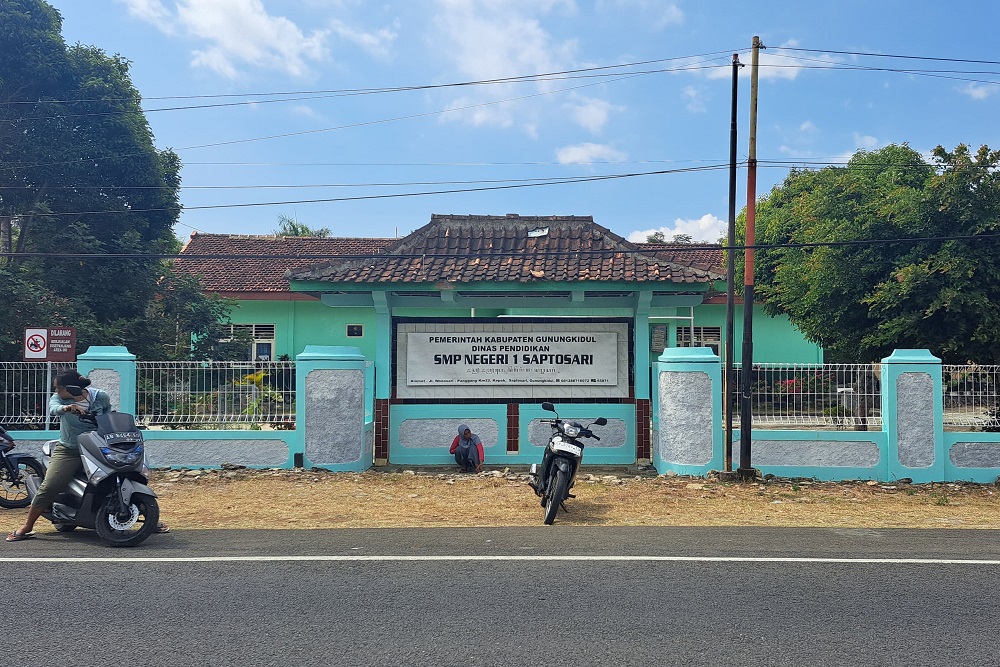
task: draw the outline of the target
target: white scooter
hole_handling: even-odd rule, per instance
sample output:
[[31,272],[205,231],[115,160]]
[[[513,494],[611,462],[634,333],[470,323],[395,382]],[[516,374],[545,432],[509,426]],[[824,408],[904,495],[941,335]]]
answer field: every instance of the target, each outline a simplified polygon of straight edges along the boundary
[[[58,496],[51,509],[41,515],[50,520],[58,531],[67,532],[79,527],[94,529],[106,544],[113,547],[132,547],[141,543],[156,531],[159,518],[159,511],[156,495],[148,485],[149,469],[145,462],[145,449],[141,432],[136,426],[133,415],[117,412],[102,414],[84,413],[80,418],[98,427],[79,436],[79,450],[84,469],[72,481],[69,489]],[[43,466],[47,469],[53,450],[59,441],[48,441],[43,447]],[[41,479],[34,475],[28,475],[26,480],[32,499],[37,492]],[[66,387],[71,394],[82,390],[77,387]]]

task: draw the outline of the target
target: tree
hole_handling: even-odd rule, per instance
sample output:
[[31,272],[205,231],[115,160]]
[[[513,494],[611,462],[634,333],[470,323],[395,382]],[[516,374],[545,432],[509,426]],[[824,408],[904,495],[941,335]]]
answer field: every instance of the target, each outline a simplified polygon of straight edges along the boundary
[[179,216],[180,159],[171,151],[155,149],[151,131],[141,108],[141,97],[129,78],[129,62],[118,55],[110,56],[94,46],[66,46],[60,34],[61,16],[43,0],[7,0],[0,5],[0,29],[5,47],[0,52],[0,243],[7,254],[2,263],[8,283],[25,294],[44,295],[55,303],[71,303],[73,308],[27,307],[0,326],[0,356],[7,359],[19,357],[22,331],[25,326],[76,326],[79,349],[95,344],[121,344],[162,357],[162,350],[175,348],[176,330],[165,340],[161,308],[167,296],[162,287],[174,282],[170,265],[145,258],[105,258],[100,255],[172,255],[181,247],[172,230]]
[[665,233],[661,230],[658,230],[647,235],[646,243],[666,243]]
[[278,219],[279,225],[278,229],[272,231],[272,234],[278,236],[292,236],[329,237],[331,233],[330,228],[323,228],[313,229],[291,217],[284,215],[279,215]]
[[[935,152],[933,166],[906,145],[892,145],[876,151],[858,151],[845,167],[831,167],[816,171],[794,171],[757,204],[755,243],[777,247],[756,250],[755,292],[770,314],[784,313],[807,337],[823,345],[835,360],[868,361],[879,359],[897,348],[926,348],[950,362],[996,363],[1000,350],[992,340],[1000,321],[995,295],[1000,293],[1000,261],[992,235],[1000,224],[1000,191],[996,171],[999,154],[984,147],[973,157],[964,145],[950,153],[939,147]],[[922,240],[967,235],[975,238],[958,241]],[[831,244],[812,247],[788,247],[794,244]],[[741,216],[740,232],[745,229],[745,211]]]

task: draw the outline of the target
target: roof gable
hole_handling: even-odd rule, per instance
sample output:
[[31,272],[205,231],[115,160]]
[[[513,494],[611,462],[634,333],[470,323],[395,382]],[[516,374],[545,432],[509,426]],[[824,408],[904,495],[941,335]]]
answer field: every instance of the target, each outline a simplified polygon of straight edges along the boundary
[[704,262],[706,255],[687,257],[682,246],[663,244],[634,244],[595,223],[591,216],[483,216],[434,214],[429,224],[390,244],[376,257],[357,258],[341,257],[288,271],[291,280],[337,283],[436,283],[440,281],[459,283],[486,282],[574,282],[597,281],[701,283],[724,279],[719,264]]

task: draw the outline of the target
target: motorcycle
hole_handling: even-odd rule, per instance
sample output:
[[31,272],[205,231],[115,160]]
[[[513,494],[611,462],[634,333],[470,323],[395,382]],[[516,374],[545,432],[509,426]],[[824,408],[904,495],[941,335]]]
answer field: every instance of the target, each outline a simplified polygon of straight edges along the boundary
[[544,402],[541,409],[557,414],[553,420],[543,420],[551,426],[552,433],[545,449],[540,471],[537,464],[531,464],[529,471],[529,484],[541,499],[541,505],[544,509],[543,520],[546,525],[552,524],[560,507],[565,511],[565,499],[575,497],[568,492],[574,485],[579,466],[582,460],[584,445],[582,438],[601,439],[589,429],[595,425],[602,426],[608,423],[602,416],[584,428],[580,423],[560,419],[552,403]]
[[16,444],[4,428],[0,425],[0,507],[11,509],[25,508],[31,503],[31,495],[28,488],[27,477],[34,476],[40,479],[44,476],[44,468],[38,460],[28,454],[20,453],[11,453]]
[[[149,469],[145,462],[145,449],[141,431],[137,428],[133,415],[119,412],[96,414],[88,412],[79,416],[96,426],[96,430],[83,433],[78,438],[83,469],[72,481],[69,489],[58,496],[50,511],[41,514],[53,523],[57,531],[67,532],[81,527],[95,530],[104,543],[112,547],[135,547],[156,531],[159,518],[159,510],[155,492],[148,485]],[[28,476],[29,495],[33,498],[39,487],[41,477]],[[48,462],[58,441],[48,441],[43,447],[44,460]],[[67,387],[71,394],[76,388]]]

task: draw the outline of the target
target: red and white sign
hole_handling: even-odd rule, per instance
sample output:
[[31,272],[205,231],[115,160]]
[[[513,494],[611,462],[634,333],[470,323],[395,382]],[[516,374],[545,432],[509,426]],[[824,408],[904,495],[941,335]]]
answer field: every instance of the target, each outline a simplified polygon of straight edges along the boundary
[[72,362],[76,360],[76,336],[74,327],[57,327],[53,328],[25,328],[24,339],[23,360],[28,361],[45,361]]

